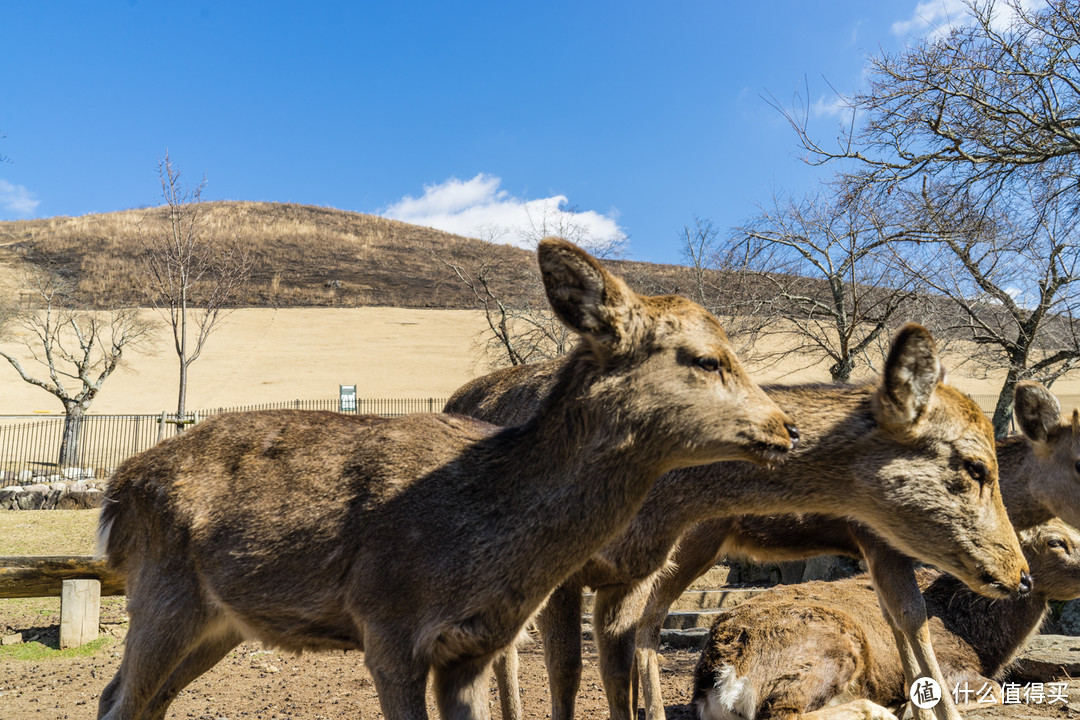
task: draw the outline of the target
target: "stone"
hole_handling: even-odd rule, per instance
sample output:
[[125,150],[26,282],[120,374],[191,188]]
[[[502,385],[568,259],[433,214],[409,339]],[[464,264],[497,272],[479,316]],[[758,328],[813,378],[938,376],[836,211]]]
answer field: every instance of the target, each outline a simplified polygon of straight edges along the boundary
[[1074,600],[1063,604],[1059,618],[1057,622],[1057,631],[1064,635],[1080,636],[1080,601]]
[[704,645],[709,632],[707,628],[700,628],[680,629],[664,629],[661,633],[661,643],[666,646],[677,648],[699,651]]
[[1048,682],[1058,678],[1080,676],[1080,638],[1064,635],[1045,635],[1036,635],[1028,644],[1010,670],[1010,678],[1020,682]]
[[46,501],[47,491],[39,489],[32,489],[40,486],[27,486],[24,491],[13,497],[19,510],[40,510]]
[[0,645],[6,646],[20,644],[23,642],[23,637],[21,633],[17,633],[1,637],[0,638]]
[[87,490],[68,492],[63,494],[57,501],[55,505],[56,509],[68,510],[75,509],[92,509],[101,507],[104,495],[103,491],[96,489],[85,489]]

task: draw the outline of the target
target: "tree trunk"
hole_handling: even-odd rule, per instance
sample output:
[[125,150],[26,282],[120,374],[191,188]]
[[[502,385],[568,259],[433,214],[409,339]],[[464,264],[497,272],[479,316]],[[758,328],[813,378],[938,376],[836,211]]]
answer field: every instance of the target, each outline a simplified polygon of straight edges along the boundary
[[65,404],[65,418],[62,439],[60,447],[58,465],[62,468],[78,466],[80,460],[79,453],[79,443],[82,420],[86,409],[80,404]]
[[186,389],[187,383],[188,367],[186,362],[180,362],[179,389],[177,411],[177,420],[182,419],[186,413]]
[[854,369],[855,365],[854,359],[849,356],[842,359],[830,366],[830,372],[833,383],[846,383],[850,381],[851,375]]
[[1014,396],[1015,388],[1020,379],[1020,372],[1014,367],[1010,367],[999,395],[992,420],[994,428],[995,437],[1000,438],[1008,437],[1014,410]]

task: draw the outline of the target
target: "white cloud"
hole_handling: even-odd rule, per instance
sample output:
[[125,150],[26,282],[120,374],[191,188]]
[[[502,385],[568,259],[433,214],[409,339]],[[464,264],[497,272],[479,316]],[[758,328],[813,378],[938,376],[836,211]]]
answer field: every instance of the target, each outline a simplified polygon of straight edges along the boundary
[[850,101],[847,97],[835,93],[830,95],[822,96],[811,105],[811,113],[813,117],[837,117],[841,116],[850,117],[852,106]]
[[20,215],[31,215],[40,203],[32,192],[23,186],[14,184],[4,179],[0,179],[0,205],[5,211]]
[[951,28],[967,21],[968,17],[968,7],[963,0],[925,0],[917,5],[911,18],[904,21],[898,21],[892,25],[892,31],[895,35],[904,36],[911,34],[924,35],[938,35],[947,33]]
[[579,211],[568,209],[568,197],[561,195],[532,200],[516,198],[500,188],[501,179],[495,176],[479,174],[466,182],[453,177],[436,185],[425,185],[423,195],[417,199],[408,195],[380,212],[384,217],[434,228],[460,235],[487,239],[533,249],[537,240],[547,234],[563,235],[586,245],[604,245],[621,241],[626,237],[613,217],[593,211]]
[[[918,3],[910,19],[892,24],[892,31],[895,35],[904,36],[911,34],[924,36],[931,40],[944,35],[954,28],[969,24],[971,20],[970,8],[965,0],[925,0]],[[1016,14],[1009,3],[999,2],[993,6],[992,26],[995,31],[1004,31],[1016,21]],[[1020,5],[1028,11],[1045,4],[1045,0],[1021,0]]]

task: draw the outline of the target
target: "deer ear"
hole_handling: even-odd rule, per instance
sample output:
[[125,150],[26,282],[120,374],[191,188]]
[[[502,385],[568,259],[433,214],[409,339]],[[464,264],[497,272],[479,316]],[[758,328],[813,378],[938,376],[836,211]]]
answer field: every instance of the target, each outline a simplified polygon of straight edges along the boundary
[[885,365],[882,385],[878,394],[880,419],[891,425],[909,425],[918,419],[929,404],[940,377],[941,367],[934,341],[929,332],[920,325],[910,323],[901,329],[894,339]]
[[558,238],[545,238],[538,246],[538,259],[548,299],[555,313],[564,324],[595,343],[614,348],[627,341],[637,321],[640,304],[636,294],[620,279],[610,273],[594,258],[572,243]]
[[1039,383],[1032,381],[1020,381],[1014,390],[1014,410],[1018,425],[1025,436],[1034,441],[1044,442],[1048,440],[1050,433],[1060,422],[1060,403],[1054,395]]

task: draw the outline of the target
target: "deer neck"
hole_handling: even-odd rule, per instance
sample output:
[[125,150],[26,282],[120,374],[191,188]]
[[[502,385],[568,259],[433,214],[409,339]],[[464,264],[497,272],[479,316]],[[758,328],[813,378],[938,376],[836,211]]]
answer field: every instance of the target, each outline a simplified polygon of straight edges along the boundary
[[1032,484],[1039,482],[1041,477],[1053,470],[1042,467],[1044,461],[1037,457],[1029,440],[1021,435],[998,441],[997,452],[999,468],[999,482],[1003,501],[1012,524],[1018,530],[1027,529],[1047,521],[1054,517],[1055,513],[1046,507],[1033,491]]
[[982,675],[991,678],[1011,662],[1030,636],[1037,631],[1048,609],[1047,597],[1036,590],[1023,597],[1003,600],[986,598],[971,591],[959,581],[946,574],[935,578],[924,591],[929,616],[938,616],[947,630],[963,640],[977,657]]
[[[489,453],[503,459],[498,473],[508,480],[501,481],[500,492],[517,494],[519,507],[529,510],[529,531],[536,534],[535,542],[543,544],[545,538],[559,539],[560,548],[573,536],[573,555],[581,555],[579,565],[626,525],[637,512],[656,478],[664,472],[665,442],[645,426],[626,421],[629,411],[619,406],[618,383],[589,366],[574,368],[583,358],[574,356],[564,365],[538,412],[523,426],[503,430],[493,437]],[[560,563],[547,555],[544,562],[553,567]]]
[[[709,518],[742,514],[771,514],[829,512],[851,500],[846,490],[854,482],[859,451],[874,443],[876,426],[871,407],[871,392],[867,387],[832,385],[766,387],[766,392],[793,415],[802,439],[786,461],[770,470],[747,462],[732,461],[675,470],[660,477],[646,496],[642,509],[619,538],[603,550],[605,561],[623,568],[627,575],[640,576],[659,567],[680,535],[691,526]],[[827,402],[808,405],[808,397],[825,398]]]

